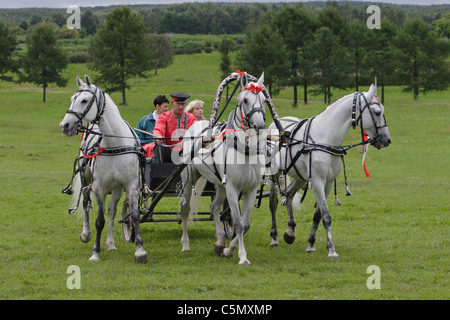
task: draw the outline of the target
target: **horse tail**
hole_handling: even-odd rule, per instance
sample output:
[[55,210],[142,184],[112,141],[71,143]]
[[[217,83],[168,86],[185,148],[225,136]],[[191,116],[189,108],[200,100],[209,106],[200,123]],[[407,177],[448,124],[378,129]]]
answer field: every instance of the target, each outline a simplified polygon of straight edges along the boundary
[[301,210],[302,205],[300,193],[298,192],[296,192],[292,200],[292,206],[295,211],[300,212]]
[[189,222],[193,222],[195,218],[199,217],[198,216],[198,207],[201,196],[204,188],[207,182],[207,181],[204,177],[200,177],[194,187],[193,190],[190,201],[190,205]]
[[[302,200],[300,195],[298,191],[294,194],[294,196],[292,200],[292,209],[300,213],[302,205]],[[283,184],[282,189],[284,190],[290,184],[291,180],[291,178],[287,175],[284,176],[285,181],[283,181]],[[282,205],[286,205],[286,196],[283,196],[282,202],[281,200]],[[308,187],[308,185],[305,186]]]
[[69,206],[68,213],[72,214],[78,211],[80,202],[84,201],[83,200],[83,195],[81,191],[82,185],[80,172],[77,172],[75,176],[73,177],[71,189],[72,194],[72,198]]

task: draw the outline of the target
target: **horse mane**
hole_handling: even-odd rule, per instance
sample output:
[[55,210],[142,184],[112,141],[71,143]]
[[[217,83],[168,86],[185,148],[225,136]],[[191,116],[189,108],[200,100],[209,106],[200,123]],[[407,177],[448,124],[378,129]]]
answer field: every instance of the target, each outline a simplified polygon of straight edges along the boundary
[[342,97],[331,104],[327,106],[327,108],[322,112],[317,116],[321,116],[321,115],[331,111],[334,110],[334,107],[344,100],[353,96],[355,94],[353,93],[347,95],[343,97]]

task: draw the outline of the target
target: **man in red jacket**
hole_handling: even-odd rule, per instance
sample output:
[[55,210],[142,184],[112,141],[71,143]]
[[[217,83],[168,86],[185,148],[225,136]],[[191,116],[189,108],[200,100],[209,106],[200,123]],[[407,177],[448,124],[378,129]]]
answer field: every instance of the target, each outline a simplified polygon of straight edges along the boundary
[[[184,112],[186,102],[190,95],[185,93],[175,92],[170,94],[172,101],[173,110],[162,113],[158,118],[153,133],[157,147],[155,151],[154,150],[153,162],[173,162],[171,158],[171,152],[181,152],[182,150],[183,140],[178,138],[183,136],[185,132],[197,119],[193,114]],[[157,139],[159,138],[167,138],[165,139]]]

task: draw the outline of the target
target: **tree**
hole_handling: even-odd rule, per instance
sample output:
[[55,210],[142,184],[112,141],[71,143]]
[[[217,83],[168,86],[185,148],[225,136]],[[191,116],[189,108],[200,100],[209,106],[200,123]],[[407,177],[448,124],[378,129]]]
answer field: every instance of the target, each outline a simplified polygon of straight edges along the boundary
[[89,35],[94,35],[97,30],[97,29],[99,22],[99,18],[95,15],[93,14],[91,10],[87,9],[89,10],[84,11],[82,15],[81,16],[82,27],[86,30],[86,34]]
[[99,26],[97,33],[93,38],[89,49],[92,59],[92,63],[91,68],[101,73],[101,76],[96,79],[108,92],[118,91],[122,91],[122,103],[126,105],[126,89],[130,88],[126,81],[131,77],[142,75],[153,68],[151,64],[149,47],[145,45],[145,28],[141,19],[127,7],[122,7],[115,10],[106,17],[106,21]]
[[319,86],[319,92],[324,93],[324,103],[331,103],[331,87],[335,87],[344,89],[350,86],[351,82],[350,73],[350,67],[347,52],[344,46],[342,45],[338,36],[333,34],[331,30],[327,27],[322,27],[316,31],[314,41],[307,46],[308,52],[314,52],[315,56],[316,82]]
[[56,33],[54,25],[46,23],[40,23],[32,28],[30,33],[27,38],[27,53],[22,59],[22,71],[20,74],[20,80],[34,83],[39,86],[43,86],[43,102],[46,102],[46,89],[50,83],[55,83],[61,87],[67,84],[68,79],[64,78],[62,74],[63,70],[67,66],[68,60],[62,48],[57,43]]
[[355,82],[355,90],[359,92],[360,76],[362,66],[362,62],[366,55],[366,47],[368,35],[368,30],[365,24],[358,20],[354,20],[347,25],[345,34],[346,34],[345,40],[347,49],[353,68],[353,73],[355,77],[354,84]]
[[304,54],[305,46],[306,42],[311,39],[318,25],[316,17],[312,12],[297,6],[284,6],[274,19],[275,31],[280,35],[283,40],[284,48],[289,60],[289,75],[287,83],[294,86],[294,103],[293,107],[297,107],[297,87],[303,82],[304,86],[305,104],[307,101],[307,89],[308,81],[311,77],[310,70],[310,64],[305,59],[310,56]]
[[14,64],[12,60],[12,56],[15,49],[17,43],[16,38],[6,25],[0,20],[0,79],[8,79],[3,75],[9,71],[13,71]]
[[274,90],[276,91],[280,87],[281,81],[286,77],[289,66],[285,50],[280,50],[283,46],[283,41],[279,35],[273,31],[273,27],[267,16],[259,25],[249,31],[247,35],[247,39],[244,46],[240,51],[239,62],[240,68],[255,76],[259,76],[264,70],[265,74],[265,86],[269,88],[269,94],[272,95]]
[[[229,54],[233,49],[235,42],[229,38],[225,37],[224,37],[220,43],[219,46],[218,50],[221,54],[220,63],[221,79],[223,79],[230,75],[231,71],[231,59]],[[228,100],[228,86],[225,88],[227,89],[226,94]]]
[[174,52],[172,44],[169,38],[164,35],[153,34],[148,38],[149,43],[151,58],[153,62],[154,67],[155,71],[156,76],[158,68],[165,68],[173,62],[173,58]]
[[448,87],[450,80],[450,71],[446,59],[450,53],[450,49],[448,41],[439,38],[424,21],[418,18],[408,18],[404,23],[403,27],[400,31],[396,40],[399,65],[398,68],[399,82],[407,86],[404,90],[408,92],[413,92],[414,101],[418,99],[420,90],[424,93],[431,90],[444,90]]
[[394,56],[394,41],[396,37],[396,29],[386,18],[382,22],[382,29],[373,29],[367,32],[366,47],[367,52],[365,60],[363,62],[363,69],[368,71],[369,78],[368,80],[373,81],[376,76],[377,82],[378,87],[381,87],[381,101],[384,105],[384,91],[385,85],[394,84],[394,71],[396,68],[396,62]]
[[450,39],[450,13],[447,13],[442,15],[441,19],[434,21],[433,25],[436,31],[441,35],[447,37],[447,39]]

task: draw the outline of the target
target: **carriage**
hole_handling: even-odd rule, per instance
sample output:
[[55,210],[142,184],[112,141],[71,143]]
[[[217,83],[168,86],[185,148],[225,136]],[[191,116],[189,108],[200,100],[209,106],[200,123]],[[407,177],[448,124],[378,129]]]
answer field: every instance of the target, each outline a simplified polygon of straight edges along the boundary
[[[146,184],[150,190],[141,192],[141,199],[139,205],[141,217],[139,223],[150,222],[173,222],[182,223],[182,219],[180,215],[180,211],[157,211],[157,206],[164,197],[179,197],[182,186],[181,175],[181,165],[172,163],[147,163],[145,167]],[[134,233],[131,219],[130,218],[130,208],[129,203],[125,198],[122,211],[122,219],[118,221],[122,226],[124,238],[127,242],[134,242]],[[228,238],[232,238],[234,233],[231,219],[229,206],[226,203],[221,213],[221,219],[225,233]],[[201,194],[202,197],[208,197],[212,201],[215,195],[215,188],[213,184],[207,182]],[[213,221],[210,211],[198,211],[196,217],[192,218],[192,221]],[[262,196],[267,198],[268,194],[262,194]]]

